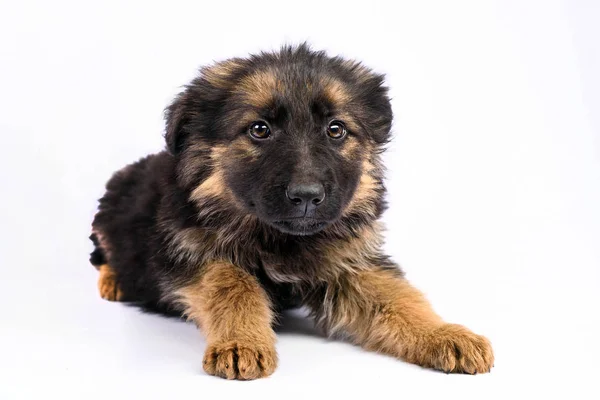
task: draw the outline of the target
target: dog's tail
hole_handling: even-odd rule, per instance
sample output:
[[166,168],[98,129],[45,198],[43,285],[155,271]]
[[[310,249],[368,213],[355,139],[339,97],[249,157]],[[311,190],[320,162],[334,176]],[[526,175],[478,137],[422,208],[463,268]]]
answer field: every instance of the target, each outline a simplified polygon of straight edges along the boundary
[[100,244],[100,242],[96,234],[97,233],[92,233],[89,238],[94,244],[94,249],[90,255],[90,262],[97,270],[102,264],[107,264],[106,255]]

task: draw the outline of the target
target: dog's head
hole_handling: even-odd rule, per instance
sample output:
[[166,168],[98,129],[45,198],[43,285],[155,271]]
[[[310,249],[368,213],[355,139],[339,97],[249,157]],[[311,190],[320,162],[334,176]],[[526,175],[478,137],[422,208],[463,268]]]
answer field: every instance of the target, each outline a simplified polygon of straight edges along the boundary
[[295,47],[287,47],[276,53],[264,53],[244,59],[234,58],[202,69],[200,76],[191,82],[166,111],[167,123],[166,138],[168,150],[178,158],[180,181],[192,190],[192,199],[198,203],[229,202],[238,209],[283,232],[309,236],[346,217],[351,218],[365,213],[376,214],[383,188],[377,155],[388,140],[392,117],[391,108],[382,76],[373,73],[361,64],[310,50],[306,45]]

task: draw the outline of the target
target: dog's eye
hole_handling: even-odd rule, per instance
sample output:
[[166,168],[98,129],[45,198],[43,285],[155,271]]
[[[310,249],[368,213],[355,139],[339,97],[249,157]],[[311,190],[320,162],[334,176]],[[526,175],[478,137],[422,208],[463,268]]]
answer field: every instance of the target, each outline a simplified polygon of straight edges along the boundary
[[334,121],[330,122],[327,128],[327,132],[328,136],[334,139],[340,139],[344,137],[347,133],[347,131],[345,125],[340,121]]
[[251,136],[257,139],[265,139],[269,137],[271,133],[269,128],[267,124],[265,122],[261,121],[255,121],[249,126],[248,131]]

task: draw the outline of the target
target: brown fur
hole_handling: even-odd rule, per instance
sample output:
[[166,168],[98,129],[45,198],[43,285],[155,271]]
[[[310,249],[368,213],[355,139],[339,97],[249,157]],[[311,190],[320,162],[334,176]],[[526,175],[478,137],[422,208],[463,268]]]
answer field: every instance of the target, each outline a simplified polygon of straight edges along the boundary
[[121,301],[123,296],[123,295],[118,286],[116,279],[116,274],[108,264],[104,264],[99,267],[99,272],[98,287],[100,294],[101,298],[110,301]]
[[349,137],[345,142],[340,152],[341,155],[346,158],[350,159],[355,158],[359,155],[360,155],[360,144],[356,139]]
[[212,174],[206,178],[203,182],[194,189],[191,194],[190,200],[200,202],[209,197],[216,197],[230,201],[233,205],[235,201],[226,185],[224,176],[223,159],[228,149],[224,146],[215,146],[210,151],[210,157],[209,157],[212,168]]
[[200,185],[193,191],[190,197],[192,200],[196,200],[212,196],[217,197],[223,197],[227,194],[227,190],[225,186],[223,174],[221,169],[215,169],[215,173],[210,176]]
[[208,81],[213,85],[220,88],[226,88],[230,87],[231,83],[230,77],[235,71],[243,66],[243,60],[237,59],[232,59],[219,62],[209,68],[204,68],[202,72]]
[[488,372],[493,365],[494,357],[490,343],[485,337],[477,335],[462,326],[444,323],[440,317],[436,314],[422,294],[394,271],[373,269],[346,274],[328,287],[323,304],[315,304],[314,310],[320,324],[331,334],[344,332],[354,342],[369,350],[385,353],[422,366],[438,369],[447,372],[460,372],[472,374]]
[[206,335],[207,345],[203,363],[205,371],[210,374],[232,379],[253,379],[270,375],[275,369],[277,362],[275,347],[275,334],[271,326],[274,317],[268,297],[256,279],[245,271],[227,262],[218,262],[205,267],[205,271],[195,282],[180,289],[177,294],[179,300],[185,307],[185,314],[201,328]]
[[242,162],[247,161],[248,158],[251,161],[255,161],[258,157],[260,155],[260,151],[257,147],[253,145],[247,137],[239,137],[232,142],[231,147],[234,159],[238,159]]
[[356,210],[371,215],[376,214],[376,208],[374,203],[380,193],[377,192],[383,190],[383,182],[376,176],[380,175],[380,168],[375,167],[369,160],[364,160],[362,164],[363,166],[358,186],[351,200],[344,210],[345,215]]
[[272,103],[273,97],[277,92],[281,92],[283,88],[274,72],[269,70],[265,70],[250,75],[244,78],[240,81],[238,91],[249,103],[258,108],[262,108],[267,107]]
[[341,106],[350,101],[350,96],[342,83],[337,80],[333,79],[322,80],[321,84],[323,87],[323,92],[326,98],[332,103]]

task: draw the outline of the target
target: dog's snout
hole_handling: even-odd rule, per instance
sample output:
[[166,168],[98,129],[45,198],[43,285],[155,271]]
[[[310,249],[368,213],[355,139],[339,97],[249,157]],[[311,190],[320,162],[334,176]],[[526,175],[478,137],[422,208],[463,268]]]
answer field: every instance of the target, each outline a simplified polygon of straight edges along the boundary
[[316,182],[312,182],[308,183],[293,183],[289,184],[286,193],[288,200],[293,203],[296,207],[309,210],[317,207],[322,204],[325,198],[325,190],[323,184]]

